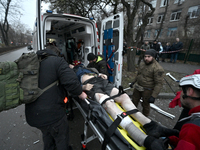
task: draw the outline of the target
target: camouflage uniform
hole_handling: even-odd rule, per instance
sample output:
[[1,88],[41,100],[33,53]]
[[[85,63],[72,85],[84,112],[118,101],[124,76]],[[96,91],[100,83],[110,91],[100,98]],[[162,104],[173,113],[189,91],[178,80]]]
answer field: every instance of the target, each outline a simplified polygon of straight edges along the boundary
[[139,68],[138,73],[135,79],[136,84],[135,85],[135,90],[134,88],[132,99],[134,104],[137,106],[142,96],[143,104],[142,102],[143,110],[143,114],[146,116],[148,116],[150,111],[150,105],[148,101],[148,100],[151,96],[155,98],[157,97],[161,89],[163,82],[164,69],[163,69],[155,59],[153,59],[152,63],[148,65],[147,65],[144,63],[141,64]]

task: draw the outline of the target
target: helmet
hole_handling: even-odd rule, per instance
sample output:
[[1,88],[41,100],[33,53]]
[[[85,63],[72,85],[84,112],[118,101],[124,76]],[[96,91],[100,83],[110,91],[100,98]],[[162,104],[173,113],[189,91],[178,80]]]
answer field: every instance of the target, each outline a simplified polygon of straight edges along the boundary
[[191,85],[198,89],[200,89],[200,74],[194,74],[196,75],[192,75],[190,76],[184,77],[181,79],[179,84],[180,86]]

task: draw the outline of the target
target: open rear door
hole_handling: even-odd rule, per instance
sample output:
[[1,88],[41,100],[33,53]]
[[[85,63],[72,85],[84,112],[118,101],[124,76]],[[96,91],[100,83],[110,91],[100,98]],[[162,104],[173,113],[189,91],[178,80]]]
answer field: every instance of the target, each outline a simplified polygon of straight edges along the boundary
[[44,48],[44,43],[43,34],[42,21],[41,6],[41,1],[43,0],[37,0],[36,3],[36,32],[37,48],[35,49],[39,50],[43,50]]
[[119,87],[121,85],[122,73],[123,55],[122,57],[123,47],[123,29],[124,25],[123,21],[123,12],[116,14],[107,18],[102,21],[101,27],[100,46],[100,53],[103,54],[107,62],[107,64],[109,75],[109,81],[115,84],[116,87]]

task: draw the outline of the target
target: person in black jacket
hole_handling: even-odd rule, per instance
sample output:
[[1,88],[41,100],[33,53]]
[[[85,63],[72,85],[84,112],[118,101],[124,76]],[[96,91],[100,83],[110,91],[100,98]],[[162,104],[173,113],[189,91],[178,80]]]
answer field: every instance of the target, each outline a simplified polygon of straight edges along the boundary
[[171,51],[178,51],[176,52],[171,53],[171,58],[170,62],[172,63],[173,59],[175,64],[178,56],[178,52],[179,54],[178,50],[181,50],[183,47],[183,43],[179,41],[181,40],[178,38],[176,38],[176,42],[172,44],[174,45],[171,46]]
[[92,53],[89,53],[87,56],[87,61],[88,59],[89,63],[87,67],[90,68],[96,68],[99,72],[104,74],[108,76],[107,63],[104,59],[104,56],[100,55],[97,56]]
[[153,43],[150,48],[155,50],[156,52],[155,61],[156,59],[159,63],[159,56],[160,46],[157,41],[158,40],[154,40]]
[[41,61],[39,73],[39,86],[42,90],[49,85],[57,80],[59,81],[59,84],[52,87],[46,91],[35,101],[31,103],[25,105],[25,113],[27,122],[30,126],[38,128],[43,133],[44,150],[55,150],[53,149],[62,150],[69,150],[69,134],[68,123],[66,113],[64,106],[65,91],[69,91],[71,94],[75,95],[84,100],[87,96],[83,91],[80,83],[75,73],[69,67],[68,63],[63,58],[58,56],[60,52],[58,50],[55,46],[51,46],[44,50],[42,50],[37,52],[38,56],[43,56],[43,54],[48,54],[49,56]]
[[[171,47],[169,42],[167,42],[165,46],[163,48],[163,52],[168,52],[172,49],[170,49]],[[160,56],[162,57],[162,62],[165,62],[165,59],[168,57],[169,53],[164,53]]]

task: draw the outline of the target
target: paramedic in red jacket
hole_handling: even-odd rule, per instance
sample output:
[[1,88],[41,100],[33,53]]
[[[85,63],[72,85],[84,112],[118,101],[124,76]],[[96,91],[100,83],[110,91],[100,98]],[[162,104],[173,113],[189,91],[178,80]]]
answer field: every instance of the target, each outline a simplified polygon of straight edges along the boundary
[[82,88],[80,83],[77,78],[75,73],[69,67],[67,62],[63,58],[58,56],[58,52],[55,46],[51,46],[44,50],[36,52],[40,56],[44,56],[43,54],[51,55],[45,59],[41,61],[39,77],[39,86],[42,90],[49,85],[59,79],[59,85],[52,87],[46,91],[35,101],[31,103],[25,105],[25,109],[26,119],[27,122],[30,126],[35,127],[41,130],[43,137],[44,146],[44,150],[68,150],[69,134],[68,122],[64,106],[65,90],[73,94],[78,96],[82,99],[84,99],[88,96],[83,92],[82,93]]
[[184,77],[180,80],[180,84],[179,84],[182,89],[182,91],[180,97],[182,107],[190,109],[189,113],[189,117],[182,118],[179,122],[183,121],[187,121],[182,127],[179,134],[179,137],[174,136],[170,137],[170,144],[173,146],[175,146],[175,150],[200,150],[200,141],[199,143],[200,135],[200,74],[197,74],[185,77]]

